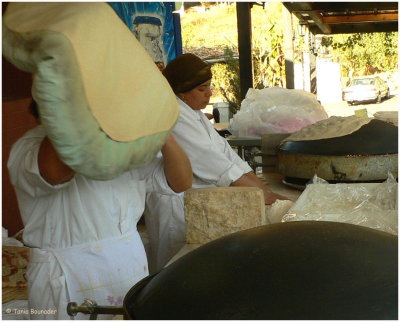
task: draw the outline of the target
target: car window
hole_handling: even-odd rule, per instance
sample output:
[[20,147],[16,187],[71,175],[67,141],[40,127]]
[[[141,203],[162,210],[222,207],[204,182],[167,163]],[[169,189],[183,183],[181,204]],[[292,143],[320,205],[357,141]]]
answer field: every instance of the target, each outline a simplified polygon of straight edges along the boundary
[[352,83],[350,84],[353,85],[373,85],[375,82],[375,80],[370,78],[365,78],[367,79],[353,79]]

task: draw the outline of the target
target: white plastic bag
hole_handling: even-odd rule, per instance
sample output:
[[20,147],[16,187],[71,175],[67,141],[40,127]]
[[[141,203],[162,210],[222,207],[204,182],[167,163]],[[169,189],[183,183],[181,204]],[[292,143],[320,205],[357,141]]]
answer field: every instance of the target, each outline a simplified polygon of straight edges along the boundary
[[249,89],[245,98],[242,102],[240,110],[234,116],[231,120],[229,129],[232,134],[238,137],[243,137],[254,136],[261,137],[262,134],[271,133],[292,133],[297,131],[304,127],[324,119],[328,119],[328,114],[312,94],[301,90],[287,89],[278,87],[259,89]]
[[387,232],[396,235],[398,230],[398,213],[397,182],[391,173],[388,173],[388,179],[382,183],[368,183],[360,184],[356,183],[346,184],[342,183],[334,184],[328,184],[322,180],[314,177],[313,184],[309,184],[306,189],[286,215],[283,216],[282,222],[309,220],[342,222],[359,225]]

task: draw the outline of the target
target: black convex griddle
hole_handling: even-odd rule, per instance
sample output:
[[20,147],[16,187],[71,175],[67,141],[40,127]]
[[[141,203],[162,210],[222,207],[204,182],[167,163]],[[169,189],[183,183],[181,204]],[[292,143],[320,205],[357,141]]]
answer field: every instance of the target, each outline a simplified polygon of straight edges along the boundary
[[340,182],[362,182],[381,181],[387,179],[388,171],[390,171],[396,178],[398,174],[398,128],[393,124],[379,120],[374,119],[369,122],[353,133],[344,136],[325,139],[301,141],[287,141],[282,143],[278,149],[278,166],[279,172],[283,174],[288,178],[292,178],[309,181],[315,174],[319,177],[329,181]]

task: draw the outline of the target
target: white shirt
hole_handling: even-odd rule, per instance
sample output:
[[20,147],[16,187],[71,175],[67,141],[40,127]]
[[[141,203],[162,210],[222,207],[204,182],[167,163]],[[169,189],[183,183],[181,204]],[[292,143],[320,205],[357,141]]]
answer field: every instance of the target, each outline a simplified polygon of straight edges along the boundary
[[45,135],[44,129],[40,126],[28,132],[13,146],[8,163],[11,181],[15,188],[22,218],[24,225],[24,242],[31,247],[47,248],[66,247],[120,235],[136,229],[136,224],[143,213],[146,191],[171,191],[166,181],[161,159],[156,159],[147,166],[140,169],[130,171],[112,180],[102,181],[89,179],[77,174],[68,182],[54,186],[46,182],[39,173],[37,158],[40,144]]
[[179,120],[173,130],[173,134],[180,145],[186,153],[191,161],[194,177],[194,182],[193,187],[197,188],[209,186],[229,186],[232,182],[237,180],[244,174],[253,170],[245,161],[244,162],[230,146],[227,141],[218,134],[211,123],[202,111],[193,109],[177,97],[180,108],[180,113]]
[[[58,311],[56,315],[33,316],[30,318],[69,318],[66,314],[66,301],[73,300],[81,303],[84,296],[94,299],[105,299],[102,305],[119,305],[127,291],[136,282],[148,274],[146,257],[143,246],[137,231],[136,225],[144,210],[146,193],[151,191],[172,192],[166,181],[162,159],[155,159],[147,166],[127,172],[114,179],[106,181],[92,180],[76,173],[68,182],[53,186],[46,182],[40,174],[37,160],[40,145],[46,134],[43,128],[40,126],[29,131],[15,143],[11,151],[8,163],[11,181],[15,188],[22,219],[24,224],[24,243],[31,247],[31,257],[28,269],[29,295],[30,304],[35,308],[49,309],[54,308]],[[96,279],[103,285],[117,285],[113,287],[91,287]],[[79,291],[87,283],[87,294]]]
[[[200,188],[218,186],[228,186],[246,173],[253,170],[245,161],[244,162],[230,146],[226,140],[219,135],[202,111],[193,109],[177,97],[180,108],[180,114],[179,119],[172,132],[176,140],[186,153],[190,160],[194,177],[193,188]],[[145,213],[145,217],[151,249],[149,258],[150,268],[154,271],[162,268],[185,243],[184,193],[174,196],[156,192],[147,195],[148,208],[149,212]]]

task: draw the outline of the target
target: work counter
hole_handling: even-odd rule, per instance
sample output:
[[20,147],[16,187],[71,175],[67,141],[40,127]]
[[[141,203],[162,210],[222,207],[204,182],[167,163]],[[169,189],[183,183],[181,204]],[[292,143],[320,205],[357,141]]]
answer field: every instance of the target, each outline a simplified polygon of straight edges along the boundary
[[[396,178],[391,175],[384,182],[346,183],[328,184],[324,183],[308,185],[304,191],[293,189],[282,182],[283,176],[276,173],[263,173],[260,177],[272,191],[288,197],[294,204],[287,201],[279,201],[270,206],[265,206],[265,220],[261,225],[275,223],[293,221],[318,221],[339,222],[367,227],[398,236],[398,184]],[[201,244],[186,244],[171,260],[169,264],[201,245]],[[240,202],[236,208],[240,212]],[[208,237],[212,236],[206,229]],[[201,239],[194,242],[202,243]],[[243,215],[243,207],[241,210]]]

